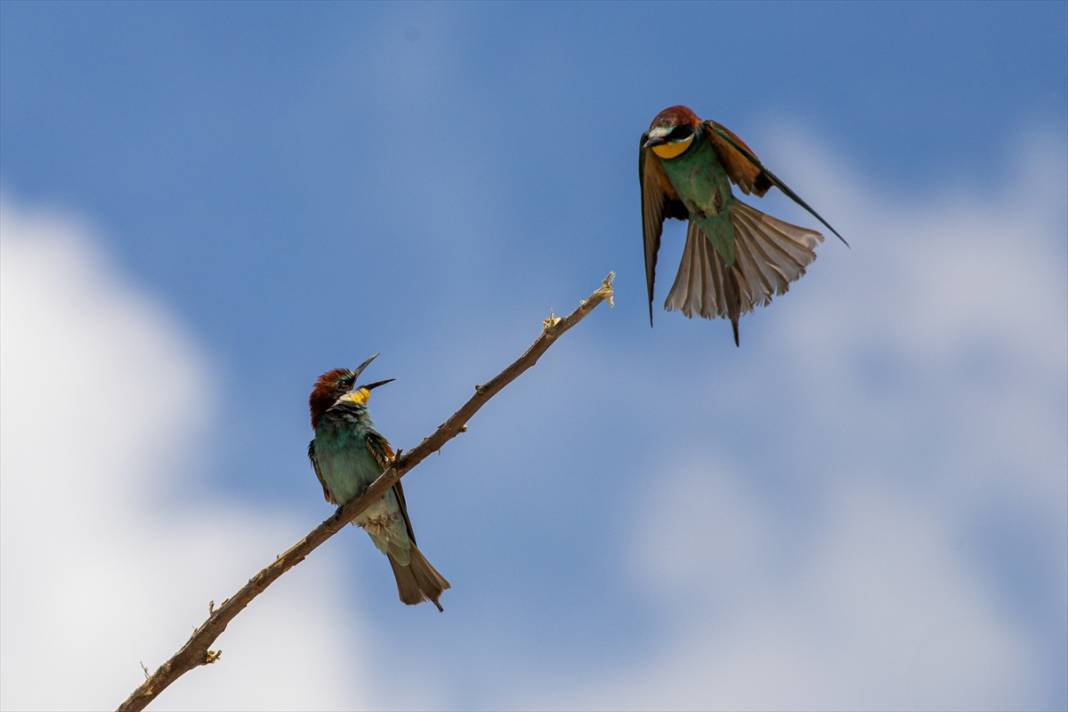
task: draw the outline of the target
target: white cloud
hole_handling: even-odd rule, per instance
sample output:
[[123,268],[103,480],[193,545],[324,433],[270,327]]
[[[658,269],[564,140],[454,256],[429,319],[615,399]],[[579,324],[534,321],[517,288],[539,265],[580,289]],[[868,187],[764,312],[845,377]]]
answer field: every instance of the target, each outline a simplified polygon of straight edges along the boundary
[[812,518],[820,520],[814,530],[794,531],[780,522],[778,513],[745,485],[744,468],[715,464],[714,452],[694,463],[669,463],[664,472],[675,474],[640,513],[632,539],[634,581],[650,596],[663,628],[659,642],[649,647],[640,663],[574,681],[545,685],[559,694],[537,696],[530,709],[745,709],[767,710],[1002,709],[1041,708],[1042,695],[1036,693],[1038,653],[1025,633],[989,598],[987,581],[960,554],[957,533],[940,508],[889,485],[855,473],[856,481],[835,484]]
[[[779,325],[789,330],[789,353],[805,374],[796,384],[808,401],[822,405],[820,416],[834,422],[840,436],[871,449],[886,432],[922,436],[921,427],[936,428],[946,436],[938,449],[950,457],[933,481],[944,498],[959,498],[968,491],[997,498],[1028,488],[1029,506],[1053,507],[1063,528],[1068,512],[1068,463],[1064,446],[1064,403],[1068,385],[1068,287],[1064,238],[1068,225],[1064,195],[1068,185],[1065,137],[1039,134],[1009,147],[1015,160],[1000,177],[926,195],[901,196],[849,188],[866,182],[843,167],[828,168],[822,148],[794,131],[786,131],[772,149],[796,167],[799,183],[824,196],[847,195],[846,201],[824,200],[842,208],[858,244],[849,254],[834,254],[834,264],[805,285],[807,304]],[[892,370],[899,383],[874,397],[873,389],[882,387],[868,363],[874,360]],[[882,428],[857,415],[877,412]]]
[[[999,594],[996,563],[976,555],[975,530],[985,514],[1010,502],[1027,512],[1026,528],[1051,547],[1040,555],[1059,602],[1068,599],[1068,465],[1065,452],[1068,327],[1065,263],[1066,145],[1062,137],[1037,138],[1014,147],[1018,165],[972,189],[903,197],[877,190],[799,131],[782,131],[764,150],[809,200],[822,209],[855,244],[850,252],[830,241],[803,285],[762,315],[764,341],[729,378],[710,378],[708,397],[719,413],[737,414],[737,431],[751,443],[776,442],[777,451],[794,446],[797,473],[775,473],[806,493],[796,504],[767,496],[770,478],[761,452],[736,463],[714,439],[691,443],[684,456],[668,455],[651,501],[636,503],[630,553],[634,579],[663,623],[660,636],[632,665],[547,685],[532,707],[678,709],[1035,709],[1049,704],[1048,653],[1066,629],[1065,610],[1020,613]],[[783,202],[773,202],[767,211],[797,217]],[[794,418],[767,409],[787,405]]]
[[[29,212],[5,198],[0,209],[2,369],[0,481],[2,488],[2,678],[0,706],[7,710],[113,708],[142,680],[139,659],[153,669],[175,650],[207,614],[208,601],[229,595],[251,574],[297,538],[306,525],[278,512],[264,512],[222,500],[193,510],[168,505],[168,498],[187,493],[199,435],[212,423],[212,384],[203,356],[183,329],[149,296],[118,273],[99,250],[90,231],[74,220],[48,212]],[[374,706],[375,689],[361,673],[364,647],[351,642],[361,626],[352,614],[360,593],[344,583],[342,564],[326,552],[318,552],[253,603],[217,642],[224,655],[218,664],[190,672],[160,696],[153,709],[326,709]]]
[[[643,709],[1017,709],[1033,688],[1032,655],[1024,638],[983,595],[983,580],[963,564],[950,530],[936,511],[886,486],[862,481],[837,487],[822,509],[824,522],[799,546],[785,538],[772,509],[761,505],[759,497],[743,491],[739,471],[692,465],[672,468],[681,474],[661,495],[663,504],[675,504],[649,513],[661,526],[639,526],[636,539],[639,581],[679,613],[670,628],[675,642],[651,656],[640,669],[617,673],[565,701],[562,706]],[[703,513],[701,503],[712,503],[711,511]]]

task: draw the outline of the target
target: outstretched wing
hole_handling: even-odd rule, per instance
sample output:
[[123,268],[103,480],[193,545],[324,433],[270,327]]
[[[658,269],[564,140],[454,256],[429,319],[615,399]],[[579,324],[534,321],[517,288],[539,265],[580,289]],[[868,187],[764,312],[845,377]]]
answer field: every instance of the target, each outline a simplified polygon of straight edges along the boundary
[[643,146],[649,135],[642,133],[639,145],[639,176],[641,189],[644,250],[648,293],[650,326],[652,324],[655,271],[663,224],[666,218],[688,219],[689,215],[654,153]]
[[[373,430],[368,432],[367,439],[368,449],[383,472],[392,464],[396,454],[384,436]],[[416,541],[407,509],[406,502],[401,483],[398,481],[392,488],[399,506],[409,538],[414,545]]]
[[754,193],[758,196],[763,196],[771,186],[776,186],[786,195],[820,222],[845,244],[850,245],[836,230],[779,178],[764,166],[751,149],[738,136],[715,121],[703,121],[708,139],[731,180],[746,194]]
[[315,451],[315,442],[314,439],[309,442],[308,451],[308,456],[317,477],[323,489],[324,496],[327,502],[331,504],[337,504],[331,495],[321,472],[317,459]]

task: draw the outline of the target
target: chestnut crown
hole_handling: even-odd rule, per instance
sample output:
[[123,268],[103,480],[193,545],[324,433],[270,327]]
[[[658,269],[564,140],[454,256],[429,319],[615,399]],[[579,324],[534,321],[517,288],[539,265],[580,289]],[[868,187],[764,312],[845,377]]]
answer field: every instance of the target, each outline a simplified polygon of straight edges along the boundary
[[315,428],[323,414],[341,398],[351,393],[351,400],[364,405],[369,399],[371,390],[394,380],[393,378],[357,386],[356,381],[363,371],[379,354],[374,354],[353,370],[339,368],[328,371],[319,376],[309,396],[309,408],[312,427]]

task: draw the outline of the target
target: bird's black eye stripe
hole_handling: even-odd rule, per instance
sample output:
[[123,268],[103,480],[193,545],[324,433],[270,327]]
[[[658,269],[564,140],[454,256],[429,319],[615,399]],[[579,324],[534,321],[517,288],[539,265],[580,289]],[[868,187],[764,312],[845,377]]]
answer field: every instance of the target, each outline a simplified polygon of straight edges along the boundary
[[681,125],[673,128],[671,132],[664,138],[668,141],[680,141],[690,136],[693,132],[693,127],[686,125]]

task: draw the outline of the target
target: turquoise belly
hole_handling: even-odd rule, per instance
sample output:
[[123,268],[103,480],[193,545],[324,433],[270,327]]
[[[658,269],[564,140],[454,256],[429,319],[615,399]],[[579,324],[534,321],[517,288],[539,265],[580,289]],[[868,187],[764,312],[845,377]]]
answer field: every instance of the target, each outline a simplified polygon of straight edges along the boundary
[[728,209],[733,199],[728,176],[710,144],[703,137],[699,137],[688,151],[677,158],[660,161],[671,183],[690,214],[691,221],[695,222],[723,261],[723,267],[730,267],[736,258],[734,229]]
[[661,159],[661,163],[678,195],[692,215],[703,216],[712,216],[721,212],[728,204],[731,198],[729,180],[712,147],[704,138],[700,136],[689,150],[675,159],[665,160]]
[[[365,433],[357,426],[335,428],[324,428],[316,433],[315,451],[320,473],[334,501],[342,505],[358,496],[381,474],[381,468],[368,449]],[[395,493],[391,490],[371,505],[353,520],[353,524],[364,528],[380,551],[391,556],[401,565],[409,564],[410,544],[405,523]]]
[[381,472],[379,466],[367,448],[365,435],[342,430],[331,433],[321,433],[317,435],[315,448],[320,470],[327,487],[335,501],[340,504],[344,504],[362,492]]

